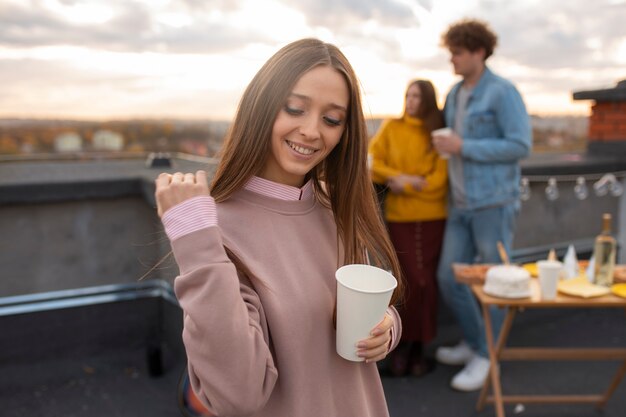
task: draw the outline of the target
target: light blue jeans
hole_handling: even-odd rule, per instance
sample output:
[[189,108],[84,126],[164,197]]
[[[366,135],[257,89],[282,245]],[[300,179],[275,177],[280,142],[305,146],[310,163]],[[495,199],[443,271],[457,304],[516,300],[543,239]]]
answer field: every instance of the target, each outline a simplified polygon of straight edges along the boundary
[[[444,237],[443,247],[438,270],[438,280],[440,292],[444,301],[451,310],[461,328],[464,339],[471,348],[482,356],[489,357],[486,343],[484,322],[479,304],[467,284],[456,283],[452,268],[452,262],[467,263],[501,263],[496,242],[501,241],[509,254],[511,250],[517,209],[515,203],[507,205],[482,209],[465,210],[449,206],[448,217]],[[494,338],[498,336],[505,313],[504,309],[492,307],[490,311],[493,326]]]

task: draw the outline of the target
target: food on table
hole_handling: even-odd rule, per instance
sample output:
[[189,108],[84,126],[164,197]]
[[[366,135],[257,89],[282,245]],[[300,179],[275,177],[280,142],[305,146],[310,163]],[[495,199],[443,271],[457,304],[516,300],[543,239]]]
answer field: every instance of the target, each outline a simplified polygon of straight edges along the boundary
[[530,273],[524,268],[514,265],[498,265],[490,268],[487,271],[485,282],[483,289],[485,293],[494,296],[506,298],[523,298],[531,296],[530,285]]
[[487,270],[494,265],[492,264],[475,264],[453,263],[452,267],[457,281],[468,284],[481,284],[484,282]]
[[[469,284],[480,284],[484,283],[487,271],[494,264],[475,264],[453,263],[453,270],[457,281]],[[626,264],[622,264],[614,266],[614,283],[626,283]],[[536,262],[530,262],[522,265],[523,268],[529,272],[532,277],[538,277],[538,271]],[[586,276],[586,270],[589,264],[589,260],[579,260],[578,264],[579,266],[581,276]]]
[[590,283],[586,276],[582,275],[572,279],[562,280],[559,282],[557,288],[559,292],[569,295],[587,298],[605,295],[609,293],[610,289],[606,287]]
[[626,283],[619,283],[621,284],[616,284],[612,285],[611,290],[612,293],[620,297],[625,298],[626,298]]
[[522,265],[523,268],[529,272],[532,277],[537,277],[538,275],[538,268],[536,262],[532,262],[530,263],[526,263]]

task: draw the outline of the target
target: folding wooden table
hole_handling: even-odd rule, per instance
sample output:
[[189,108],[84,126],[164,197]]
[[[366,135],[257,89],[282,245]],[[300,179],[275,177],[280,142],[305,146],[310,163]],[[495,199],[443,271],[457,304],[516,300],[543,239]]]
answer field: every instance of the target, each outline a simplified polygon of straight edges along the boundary
[[[486,402],[494,404],[497,417],[505,417],[504,403],[595,403],[600,409],[604,406],[619,384],[626,372],[626,348],[572,348],[568,347],[556,348],[507,348],[506,343],[516,312],[523,309],[548,308],[619,308],[626,309],[626,299],[610,294],[592,298],[582,298],[558,294],[555,300],[545,301],[540,299],[538,281],[534,278],[531,282],[531,297],[520,299],[508,299],[489,296],[483,292],[481,284],[472,285],[472,289],[482,306],[490,363],[490,376],[482,388],[477,404],[477,411],[482,410]],[[503,395],[500,380],[500,361],[533,361],[536,360],[621,360],[622,364],[616,373],[608,389],[603,394],[583,395]],[[507,311],[496,345],[493,335],[491,318],[489,312],[489,306],[505,307]],[[492,394],[488,395],[491,388]]]

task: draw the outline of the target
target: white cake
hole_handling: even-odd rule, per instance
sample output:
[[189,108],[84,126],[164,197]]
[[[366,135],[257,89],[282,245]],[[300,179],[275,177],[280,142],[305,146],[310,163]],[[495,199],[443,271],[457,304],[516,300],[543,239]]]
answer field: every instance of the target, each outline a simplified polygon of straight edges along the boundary
[[530,296],[530,273],[522,267],[511,265],[499,265],[488,268],[483,289],[485,293],[494,296],[506,298],[524,298]]

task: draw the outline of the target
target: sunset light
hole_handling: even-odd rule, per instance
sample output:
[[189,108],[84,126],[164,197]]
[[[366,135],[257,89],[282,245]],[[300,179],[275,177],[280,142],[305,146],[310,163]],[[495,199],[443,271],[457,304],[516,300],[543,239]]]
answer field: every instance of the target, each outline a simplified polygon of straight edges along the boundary
[[350,59],[363,86],[365,109],[372,116],[398,115],[402,110],[403,94],[409,79],[428,78],[436,85],[441,105],[449,88],[459,79],[451,71],[448,54],[440,45],[440,35],[451,22],[470,15],[489,22],[499,36],[498,48],[488,64],[493,70],[517,84],[532,114],[588,114],[589,102],[572,102],[572,91],[613,85],[626,76],[626,37],[620,17],[626,15],[626,1],[606,0],[599,2],[565,1],[478,2],[389,0],[385,2],[299,2],[284,0],[245,0],[229,2],[83,0],[70,2],[57,0],[31,2],[0,0],[0,69],[4,90],[0,98],[0,117],[52,117],[94,119],[148,117],[170,117],[230,120],[243,90],[263,62],[282,45],[301,37],[317,37],[339,46]]

